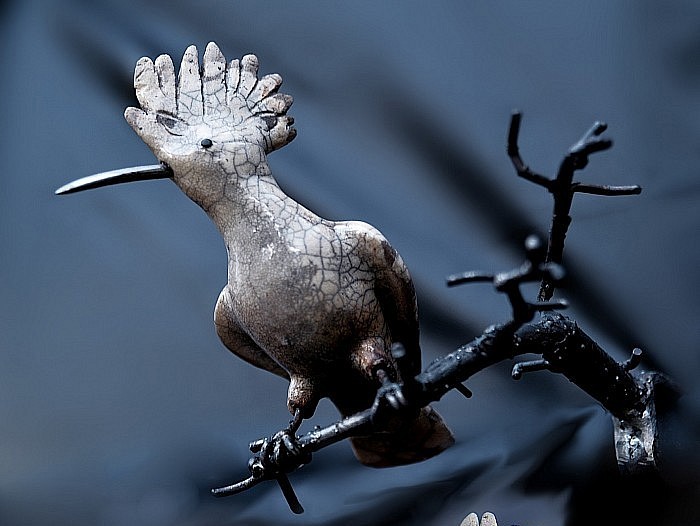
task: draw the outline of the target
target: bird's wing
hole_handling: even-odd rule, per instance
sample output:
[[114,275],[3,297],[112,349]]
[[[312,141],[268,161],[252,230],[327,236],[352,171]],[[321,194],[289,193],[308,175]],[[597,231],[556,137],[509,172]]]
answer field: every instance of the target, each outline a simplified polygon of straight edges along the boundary
[[214,318],[217,334],[224,345],[233,353],[250,364],[273,373],[289,380],[289,373],[283,368],[251,339],[249,335],[240,328],[231,315],[230,298],[225,287],[221,293],[217,302],[214,314]]
[[373,270],[375,277],[374,283],[375,293],[392,336],[392,342],[400,342],[405,348],[409,370],[417,374],[421,369],[421,353],[419,341],[419,329],[417,300],[414,285],[408,269],[400,255],[379,230],[367,223],[356,221],[343,222],[343,228],[357,239],[360,256]]

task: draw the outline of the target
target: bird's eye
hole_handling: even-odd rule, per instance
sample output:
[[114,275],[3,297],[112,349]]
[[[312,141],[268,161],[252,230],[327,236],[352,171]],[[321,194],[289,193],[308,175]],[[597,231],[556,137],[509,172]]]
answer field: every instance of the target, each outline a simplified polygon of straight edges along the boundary
[[213,143],[210,139],[206,138],[204,139],[202,139],[201,143],[200,143],[203,148],[210,148],[213,144]]
[[186,126],[181,120],[167,114],[160,112],[156,114],[156,121],[166,129],[166,131],[172,135],[178,136],[182,136],[185,132]]
[[277,116],[271,115],[267,115],[269,116],[263,116],[263,119],[266,125],[268,130],[269,130],[273,129],[276,125],[278,120]]

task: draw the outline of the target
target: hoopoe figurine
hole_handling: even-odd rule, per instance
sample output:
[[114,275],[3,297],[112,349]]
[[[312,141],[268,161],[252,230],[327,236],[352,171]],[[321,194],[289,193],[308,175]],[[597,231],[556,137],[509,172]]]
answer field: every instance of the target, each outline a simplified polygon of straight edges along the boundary
[[[133,82],[140,108],[127,107],[124,118],[158,158],[158,165],[113,171],[77,180],[55,191],[62,194],[128,181],[169,178],[212,219],[224,239],[228,255],[228,280],[217,300],[213,318],[218,336],[230,351],[251,364],[290,380],[286,405],[293,416],[290,426],[292,431],[313,414],[320,399],[328,397],[344,417],[371,407],[381,383],[402,381],[390,349],[395,341],[404,345],[410,375],[420,373],[421,363],[416,295],[408,269],[398,253],[375,227],[360,221],[331,221],[321,218],[282,192],[273,176],[265,156],[291,142],[297,134],[287,113],[293,98],[277,91],[283,79],[275,73],[258,78],[258,58],[250,54],[228,63],[215,43],[208,43],[200,66],[196,46],[189,46],[183,57],[178,76],[169,55],[138,60]],[[389,431],[350,439],[358,461],[373,467],[393,466],[426,460],[449,447],[455,439],[438,414],[428,406]]]

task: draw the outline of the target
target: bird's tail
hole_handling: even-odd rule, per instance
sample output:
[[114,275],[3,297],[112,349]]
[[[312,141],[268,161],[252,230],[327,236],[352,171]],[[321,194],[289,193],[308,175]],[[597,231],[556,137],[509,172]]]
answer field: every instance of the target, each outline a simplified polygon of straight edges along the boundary
[[393,467],[422,461],[430,458],[440,453],[454,444],[454,436],[438,413],[429,406],[422,408],[416,418],[401,424],[393,430],[386,432],[380,432],[367,436],[353,437],[350,441],[355,455],[362,464],[372,467]]

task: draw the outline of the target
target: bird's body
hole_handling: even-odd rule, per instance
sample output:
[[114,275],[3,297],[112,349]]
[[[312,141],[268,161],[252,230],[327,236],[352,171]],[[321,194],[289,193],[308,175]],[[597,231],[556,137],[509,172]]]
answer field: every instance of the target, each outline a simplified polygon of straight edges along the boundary
[[[288,408],[300,417],[310,417],[321,398],[329,398],[344,416],[371,407],[379,385],[378,370],[400,382],[390,347],[395,341],[404,344],[411,374],[418,374],[421,364],[416,296],[409,272],[400,256],[378,230],[362,221],[326,221],[287,196],[278,186],[267,163],[266,154],[289,143],[297,135],[286,113],[293,99],[277,92],[282,78],[274,74],[257,79],[258,62],[254,54],[227,63],[215,43],[208,44],[201,69],[194,45],[185,52],[177,81],[171,57],[163,54],[154,62],[145,57],[137,63],[134,83],[141,108],[128,108],[124,114],[128,122],[169,170],[175,183],[208,214],[223,236],[228,254],[228,280],[215,306],[216,331],[227,348],[249,363],[289,379]],[[433,456],[452,444],[454,438],[436,413],[427,407],[397,431],[352,440],[357,457],[366,465],[385,466],[418,461]]]
[[[388,279],[401,288],[400,311],[396,316],[415,316],[412,286],[403,262],[379,232],[369,225],[359,222],[331,222],[318,217],[287,198],[286,206],[295,210],[289,218],[275,214],[248,216],[255,224],[242,218],[236,225],[243,231],[227,243],[229,257],[228,282],[217,302],[215,317],[218,334],[229,349],[255,365],[290,378],[289,407],[292,412],[301,407],[310,414],[320,398],[333,395],[350,368],[365,368],[368,375],[383,362],[390,368],[389,350],[392,333],[382,303],[391,293],[383,290]],[[417,334],[406,334],[415,323],[415,317],[412,324],[404,320],[396,320],[395,329],[397,340],[406,342],[413,358],[418,358]],[[267,207],[263,199],[255,207]]]

